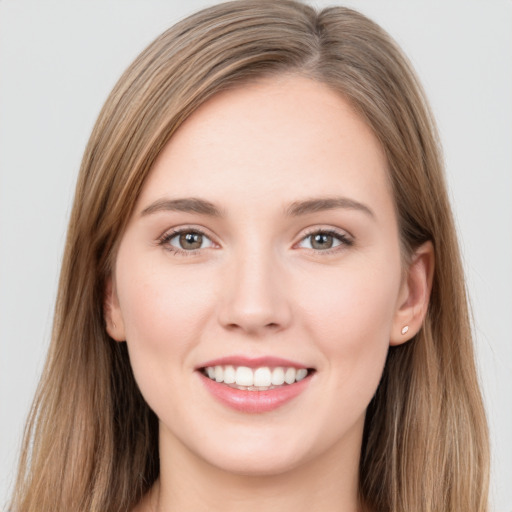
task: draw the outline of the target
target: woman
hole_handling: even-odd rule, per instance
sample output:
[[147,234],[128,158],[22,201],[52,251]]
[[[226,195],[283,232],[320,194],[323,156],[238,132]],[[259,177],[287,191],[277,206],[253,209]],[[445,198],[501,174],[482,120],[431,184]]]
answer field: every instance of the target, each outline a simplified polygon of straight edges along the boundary
[[127,70],[105,104],[86,150],[75,197],[62,272],[51,349],[31,419],[12,510],[205,510],[245,508],[396,511],[487,510],[487,432],[475,371],[462,271],[444,181],[435,130],[422,91],[401,52],[380,28],[356,12],[338,7],[317,13],[301,3],[239,2],[217,5],[183,21],[159,37]]

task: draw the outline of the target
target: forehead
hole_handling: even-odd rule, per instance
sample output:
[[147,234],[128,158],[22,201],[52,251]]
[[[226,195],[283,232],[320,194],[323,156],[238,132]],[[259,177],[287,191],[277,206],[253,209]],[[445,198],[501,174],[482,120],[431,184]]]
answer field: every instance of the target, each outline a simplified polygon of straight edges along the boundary
[[273,201],[281,204],[314,195],[349,195],[352,199],[376,203],[392,201],[388,184],[386,159],[382,147],[370,129],[342,96],[325,85],[301,76],[281,76],[266,79],[217,94],[198,109],[177,131],[158,157],[143,189],[139,202],[141,209],[149,201],[160,197],[201,196],[228,206],[272,205]]

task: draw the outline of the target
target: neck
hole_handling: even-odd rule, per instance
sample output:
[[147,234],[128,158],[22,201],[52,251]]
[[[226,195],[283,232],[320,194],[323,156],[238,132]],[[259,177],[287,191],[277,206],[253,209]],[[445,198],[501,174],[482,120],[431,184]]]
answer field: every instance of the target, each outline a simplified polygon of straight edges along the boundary
[[284,512],[309,512],[313,510],[322,510],[322,512],[357,512],[361,510],[358,498],[358,474],[360,443],[345,443],[343,449],[332,449],[327,453],[316,456],[312,460],[281,473],[268,475],[254,475],[234,474],[219,468],[198,457],[176,440],[164,440],[161,435],[161,465],[160,478],[145,499],[135,511],[140,512],[218,512],[277,510]]

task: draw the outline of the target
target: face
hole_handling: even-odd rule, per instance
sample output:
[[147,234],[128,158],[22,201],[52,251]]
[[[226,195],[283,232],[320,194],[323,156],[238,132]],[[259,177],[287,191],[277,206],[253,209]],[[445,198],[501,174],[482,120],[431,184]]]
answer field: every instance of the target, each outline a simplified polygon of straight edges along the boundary
[[183,124],[161,153],[144,186],[131,219],[121,240],[111,286],[109,315],[115,326],[109,330],[117,340],[126,340],[135,377],[145,399],[159,418],[161,450],[175,450],[227,471],[248,474],[276,474],[324,459],[358,458],[365,411],[377,387],[389,346],[399,326],[400,305],[405,301],[398,230],[384,153],[371,131],[339,94],[316,82],[293,75],[265,80],[220,94],[203,105]]

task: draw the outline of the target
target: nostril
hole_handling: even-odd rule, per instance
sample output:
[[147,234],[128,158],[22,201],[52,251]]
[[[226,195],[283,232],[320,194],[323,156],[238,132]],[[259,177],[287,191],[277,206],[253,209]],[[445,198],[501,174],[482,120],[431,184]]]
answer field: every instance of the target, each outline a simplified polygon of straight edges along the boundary
[[[247,323],[249,322],[242,323],[238,323],[232,322],[233,323],[225,324],[225,328],[229,330],[239,330],[237,329],[252,331],[260,330],[262,328],[257,325]],[[280,328],[280,324],[275,322],[264,324],[259,324],[264,328],[262,329],[277,330]]]

